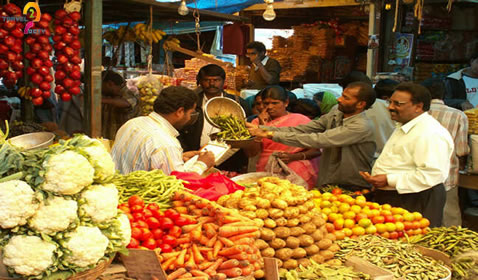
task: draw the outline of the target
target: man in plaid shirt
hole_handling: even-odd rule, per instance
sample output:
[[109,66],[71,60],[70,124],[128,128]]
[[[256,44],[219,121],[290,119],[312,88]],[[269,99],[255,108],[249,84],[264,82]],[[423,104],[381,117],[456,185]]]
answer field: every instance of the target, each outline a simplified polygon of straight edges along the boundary
[[444,209],[442,225],[446,227],[457,225],[461,225],[462,222],[459,204],[458,191],[459,170],[465,169],[466,157],[470,151],[468,143],[468,120],[465,114],[461,111],[445,105],[443,100],[445,89],[443,82],[437,78],[433,78],[425,81],[423,85],[429,89],[432,99],[429,113],[445,127],[450,133],[454,141],[455,146],[451,161],[449,176],[444,184],[447,191],[446,198],[446,203]]

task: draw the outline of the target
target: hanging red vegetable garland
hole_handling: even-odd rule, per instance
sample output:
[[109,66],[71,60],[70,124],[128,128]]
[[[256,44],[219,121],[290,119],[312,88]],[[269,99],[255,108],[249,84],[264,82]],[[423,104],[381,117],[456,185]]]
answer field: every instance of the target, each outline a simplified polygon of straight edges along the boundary
[[0,78],[3,78],[3,84],[8,88],[13,88],[19,78],[23,77],[23,73],[22,71],[24,67],[23,62],[23,41],[22,43],[24,23],[21,21],[15,19],[22,17],[22,12],[20,8],[14,4],[7,1],[7,4],[0,8],[0,14],[4,20],[0,21]]

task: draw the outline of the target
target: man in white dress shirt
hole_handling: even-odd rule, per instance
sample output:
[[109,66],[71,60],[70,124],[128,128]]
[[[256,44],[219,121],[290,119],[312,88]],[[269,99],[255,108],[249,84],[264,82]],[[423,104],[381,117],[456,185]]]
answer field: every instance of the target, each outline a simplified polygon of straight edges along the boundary
[[389,109],[392,119],[400,124],[387,142],[381,154],[375,163],[371,175],[363,172],[360,173],[365,179],[376,188],[375,199],[378,203],[388,203],[397,207],[402,207],[411,212],[417,211],[430,220],[430,226],[435,227],[441,225],[446,196],[445,188],[443,184],[448,177],[450,162],[454,147],[453,139],[448,131],[435,119],[426,112],[430,109],[431,95],[426,88],[417,84],[406,82],[398,85],[389,101]]

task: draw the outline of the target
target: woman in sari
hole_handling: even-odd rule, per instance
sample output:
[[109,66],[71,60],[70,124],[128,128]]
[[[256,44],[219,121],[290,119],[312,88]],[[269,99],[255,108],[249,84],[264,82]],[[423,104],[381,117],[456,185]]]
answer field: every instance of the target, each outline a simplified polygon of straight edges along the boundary
[[[320,154],[320,150],[314,149],[309,149],[287,146],[268,139],[262,139],[260,156],[256,167],[256,171],[264,171],[269,158],[274,152],[280,152],[279,157],[282,160],[294,171],[308,183],[309,188],[315,186],[318,172],[318,157]],[[257,118],[252,121],[253,124],[258,124],[277,127],[296,126],[310,122],[309,118],[301,114],[289,113],[286,109],[289,103],[288,96],[285,90],[277,85],[263,89],[261,93],[262,101],[264,109]]]

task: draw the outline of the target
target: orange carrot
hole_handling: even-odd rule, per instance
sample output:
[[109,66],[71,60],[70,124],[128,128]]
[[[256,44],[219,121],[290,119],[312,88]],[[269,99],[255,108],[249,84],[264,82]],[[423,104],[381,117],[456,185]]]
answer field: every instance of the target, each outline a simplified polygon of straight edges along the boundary
[[239,266],[242,268],[243,267],[245,267],[251,264],[250,263],[248,260],[243,260],[239,262]]
[[214,280],[225,280],[227,277],[228,276],[223,273],[218,273],[211,279]]
[[219,230],[219,236],[226,237],[253,232],[257,231],[257,227],[255,226],[243,226],[235,227],[237,226],[232,227],[228,226],[222,226]]
[[191,214],[195,216],[202,216],[202,209],[195,209],[189,212],[191,213]]
[[178,277],[178,279],[190,278],[194,276],[190,273],[188,272],[186,273],[185,273]]
[[172,204],[173,207],[180,207],[184,205],[184,202],[182,201],[173,201]]
[[176,211],[181,214],[183,215],[188,213],[187,207],[182,206],[179,206],[175,207]]
[[249,254],[248,256],[248,260],[252,262],[257,261],[259,257],[257,255],[253,254]]
[[221,237],[219,237],[219,240],[227,247],[231,247],[235,245],[234,242],[233,242],[227,238]]
[[243,234],[235,235],[228,238],[232,241],[236,241],[245,238],[258,238],[260,236],[260,232],[258,231],[253,231],[255,232],[251,232]]
[[213,251],[208,251],[206,256],[207,260],[211,261],[214,260]]
[[213,226],[212,227],[212,223],[207,223],[203,225],[205,226],[204,227],[206,234],[207,238],[211,239],[211,238],[217,234],[217,233]]
[[262,268],[260,263],[259,262],[256,262],[253,264],[255,272],[256,270],[260,270]]
[[203,254],[210,252],[213,252],[213,248],[205,247],[198,247],[199,251]]
[[[233,240],[231,236],[230,240],[234,242],[235,244],[242,245],[246,245],[250,246],[254,243],[254,239],[252,238],[247,238],[249,237],[239,239],[237,240]],[[233,237],[235,237],[234,235]]]
[[216,260],[213,265],[212,265],[204,271],[206,273],[211,276],[215,274],[216,272],[216,271],[223,262],[223,260],[224,259],[220,258]]
[[201,223],[211,223],[215,222],[215,219],[212,217],[201,217],[197,218],[198,222]]
[[187,249],[183,249],[178,256],[176,260],[176,264],[177,266],[181,266],[184,265],[185,260],[185,256],[187,252]]
[[201,225],[203,224],[199,224],[199,226],[193,229],[190,233],[191,239],[194,241],[198,241],[198,243],[201,239],[202,233],[202,227]]
[[191,242],[191,238],[187,236],[188,237],[183,237],[176,239],[176,244],[180,245],[181,244],[187,244]]
[[232,278],[241,276],[242,272],[243,271],[239,268],[236,267],[232,268],[217,271],[220,273],[223,273],[227,275],[227,276]]
[[220,255],[227,256],[243,253],[241,252],[245,251],[245,249],[246,247],[242,245],[235,245],[235,246],[221,250],[218,254]]
[[217,240],[214,245],[213,250],[214,248],[213,252],[213,256],[216,257],[217,257],[219,252],[223,247],[223,243],[219,240]]
[[204,257],[201,254],[196,244],[193,244],[192,247],[192,251],[196,264],[205,261]]
[[199,224],[189,224],[191,225],[186,225],[181,228],[183,234],[184,233],[188,233],[194,230],[201,225]]
[[173,280],[185,274],[188,271],[184,268],[180,268],[176,270],[171,273],[167,276],[167,280]]
[[241,275],[246,276],[251,275],[254,270],[254,266],[251,265],[241,268],[242,272]]
[[186,277],[181,277],[177,279],[188,280],[206,280],[210,279],[208,277],[200,276],[190,276]]
[[196,263],[195,262],[194,255],[191,248],[190,250],[189,248],[188,252],[189,256],[188,260],[185,264],[186,268],[191,269],[193,269],[197,267]]
[[198,270],[192,270],[190,271],[193,276],[203,276],[208,277],[210,276],[206,273],[202,271]]
[[166,260],[161,264],[161,265],[163,269],[163,270],[167,271],[169,269],[170,265],[174,263],[176,259],[177,258],[171,258]]
[[247,260],[249,255],[247,253],[243,252],[241,252],[241,253],[233,255],[230,255],[226,256],[230,259],[245,260]]
[[238,267],[240,263],[238,260],[234,259],[230,259],[230,260],[223,262],[219,268],[220,269],[227,269],[235,267]]
[[238,217],[229,215],[225,215],[223,216],[219,219],[222,224],[227,224],[241,221],[242,219]]
[[209,241],[209,240],[205,235],[201,235],[199,242],[201,244],[205,246],[207,246],[207,244]]
[[209,239],[208,243],[205,245],[208,247],[213,248],[214,245],[217,239],[217,236],[214,236],[210,239]]
[[167,260],[178,256],[180,253],[178,250],[177,252],[163,253],[161,253],[161,256],[165,259],[163,260]]
[[198,265],[198,269],[202,271],[206,270],[208,268],[215,263],[211,261],[208,262],[204,262]]

